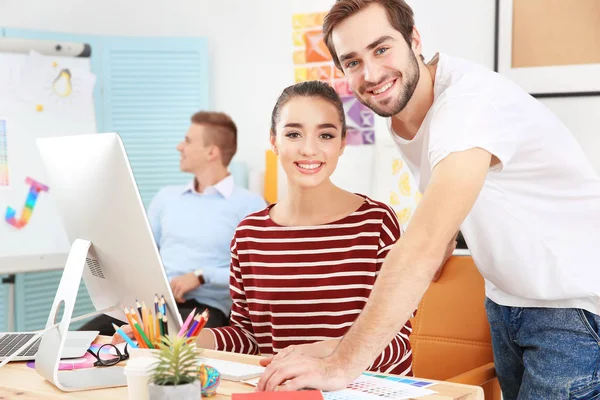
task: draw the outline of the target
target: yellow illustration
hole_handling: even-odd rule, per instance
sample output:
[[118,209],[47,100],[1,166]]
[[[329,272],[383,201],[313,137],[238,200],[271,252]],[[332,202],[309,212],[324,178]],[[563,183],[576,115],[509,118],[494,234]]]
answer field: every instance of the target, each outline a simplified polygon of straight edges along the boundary
[[54,81],[52,87],[54,92],[60,97],[66,98],[70,96],[72,92],[71,74],[68,69],[64,69],[60,71],[58,77]]
[[423,197],[420,191],[418,191],[415,193],[414,200],[417,205],[418,205],[422,197]]
[[390,180],[389,205],[394,209],[400,222],[405,230],[422,196],[405,161],[398,156],[394,156],[391,160]]
[[399,159],[395,159],[393,160],[392,169],[392,174],[395,175],[399,173],[402,169],[404,165],[404,164],[403,160]]
[[397,193],[392,191],[390,195],[390,197],[389,201],[391,206],[398,206],[400,205],[400,201],[399,197]]
[[400,192],[403,196],[410,196],[412,191],[409,172],[403,172],[399,178],[398,183],[398,188]]
[[401,224],[404,225],[408,223],[412,214],[412,211],[410,207],[407,207],[400,210],[401,211],[396,211],[397,216]]

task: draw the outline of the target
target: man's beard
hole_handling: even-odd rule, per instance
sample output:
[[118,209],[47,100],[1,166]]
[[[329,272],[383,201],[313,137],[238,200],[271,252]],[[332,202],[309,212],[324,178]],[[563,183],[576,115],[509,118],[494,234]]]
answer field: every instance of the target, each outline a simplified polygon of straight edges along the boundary
[[[391,98],[382,103],[376,105],[371,103],[360,95],[355,92],[355,97],[363,104],[368,107],[381,117],[391,117],[401,112],[406,106],[412,97],[418,83],[420,76],[420,72],[417,60],[413,52],[409,50],[410,64],[404,77],[404,83],[398,98]],[[398,70],[382,78],[377,84],[359,87],[359,93],[365,94],[369,87],[375,87],[383,82],[395,79],[397,84],[401,84],[399,80],[402,75]]]

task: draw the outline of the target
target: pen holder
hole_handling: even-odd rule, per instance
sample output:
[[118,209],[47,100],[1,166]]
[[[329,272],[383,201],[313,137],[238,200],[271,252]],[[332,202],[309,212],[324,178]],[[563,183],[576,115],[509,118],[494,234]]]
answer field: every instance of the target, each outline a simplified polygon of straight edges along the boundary
[[158,357],[158,355],[160,351],[159,349],[137,348],[132,348],[128,349],[128,351],[131,359],[133,359],[143,357]]
[[[160,349],[155,349],[143,348],[137,347],[139,348],[132,348],[128,349],[129,355],[130,355],[130,359],[142,357],[158,357],[159,353],[160,353]],[[190,344],[190,346],[193,346],[195,352],[198,357],[201,356],[203,349],[196,346],[196,344]]]

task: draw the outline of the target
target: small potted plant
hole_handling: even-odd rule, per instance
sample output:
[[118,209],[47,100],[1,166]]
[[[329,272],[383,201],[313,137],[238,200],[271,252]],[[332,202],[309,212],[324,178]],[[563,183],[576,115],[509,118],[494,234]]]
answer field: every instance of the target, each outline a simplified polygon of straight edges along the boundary
[[173,399],[182,400],[196,400],[201,398],[201,384],[199,380],[196,347],[194,341],[187,337],[173,336],[162,336],[161,341],[160,350],[157,356],[158,360],[153,369],[149,388],[150,400],[169,400]]

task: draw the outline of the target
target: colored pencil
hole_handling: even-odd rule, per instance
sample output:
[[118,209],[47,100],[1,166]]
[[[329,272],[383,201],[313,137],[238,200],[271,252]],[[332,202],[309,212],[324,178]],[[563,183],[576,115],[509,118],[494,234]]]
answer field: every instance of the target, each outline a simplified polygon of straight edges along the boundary
[[200,323],[200,330],[203,329],[206,324],[207,323],[210,316],[210,313],[208,309],[205,309],[202,314],[202,320]]
[[132,316],[129,312],[127,308],[123,308],[128,321],[129,325],[131,328],[135,338],[138,343],[139,346],[142,347],[144,346],[142,341],[141,338],[137,332],[133,327],[134,322],[134,318]]
[[138,323],[134,323],[135,330],[136,329],[137,329],[148,348],[153,349],[154,347],[147,336],[146,335],[143,330]]
[[159,311],[158,302],[159,302],[158,297],[157,293],[156,295],[155,293],[154,302],[154,307],[155,315],[157,315]]
[[136,301],[136,307],[139,314],[140,318],[143,318],[142,312],[142,308],[137,298]]
[[166,299],[165,301],[164,295],[162,295],[160,301],[160,303],[162,307],[162,314],[165,315],[167,314]]
[[142,325],[141,317],[139,316],[133,307],[131,307],[130,312],[130,314],[134,320],[134,322],[136,322],[141,325]]
[[166,314],[165,309],[165,297],[163,296],[159,299],[158,300],[158,309],[162,315],[164,315]]
[[[132,316],[133,321],[134,325],[136,322],[141,328],[143,325],[142,318],[141,318],[133,307],[131,307],[130,315]],[[143,348],[148,348],[145,341],[143,340],[139,340],[138,339],[138,344]],[[134,329],[133,329],[135,333],[138,330]],[[141,339],[141,336],[138,331],[138,336],[139,334],[140,338]]]
[[163,314],[159,312],[157,318],[157,322],[159,326],[159,330],[160,336],[161,338],[164,334],[164,329]]
[[196,329],[192,334],[192,336],[197,336],[204,327],[206,324],[209,318],[209,313],[208,309],[205,309],[201,315],[201,319]]
[[168,336],[168,319],[166,315],[163,315],[164,333],[165,336]]
[[155,322],[155,338],[156,342],[160,342],[162,334],[161,331],[160,326],[162,323],[162,318],[160,317],[160,313],[157,313],[154,318]]
[[153,315],[151,311],[147,311],[148,317],[148,327],[149,337],[150,341],[154,344],[156,343],[156,338],[154,330],[155,330],[155,325]]
[[125,332],[113,323],[112,322],[113,329],[114,327],[115,332],[119,334],[131,348],[138,348],[138,347],[128,336]]
[[142,316],[143,314],[142,321],[143,325],[142,325],[144,332],[152,343],[153,342],[152,337],[150,331],[150,320],[148,315],[148,311],[144,304],[143,306],[142,304]]
[[199,324],[200,323],[201,315],[196,315],[193,321],[193,322],[189,328],[186,335],[187,337],[191,337],[196,328]]
[[189,314],[184,323],[181,329],[178,334],[178,336],[183,336],[187,330],[189,326],[190,323],[194,317],[194,316],[196,309],[195,307]]

